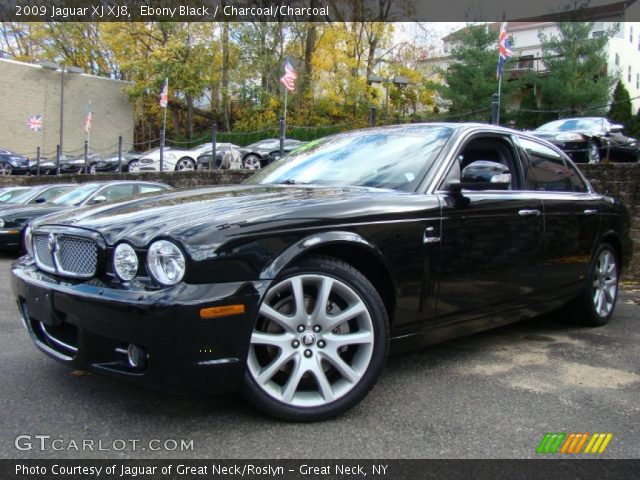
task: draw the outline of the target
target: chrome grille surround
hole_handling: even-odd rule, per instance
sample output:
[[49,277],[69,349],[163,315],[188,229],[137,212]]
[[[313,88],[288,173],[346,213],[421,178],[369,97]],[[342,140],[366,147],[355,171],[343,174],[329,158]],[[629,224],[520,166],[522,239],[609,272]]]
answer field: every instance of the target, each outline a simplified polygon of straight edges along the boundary
[[99,253],[99,246],[95,239],[87,236],[83,236],[62,232],[34,232],[32,237],[34,254],[36,265],[43,271],[73,278],[90,278],[96,275],[98,265]]

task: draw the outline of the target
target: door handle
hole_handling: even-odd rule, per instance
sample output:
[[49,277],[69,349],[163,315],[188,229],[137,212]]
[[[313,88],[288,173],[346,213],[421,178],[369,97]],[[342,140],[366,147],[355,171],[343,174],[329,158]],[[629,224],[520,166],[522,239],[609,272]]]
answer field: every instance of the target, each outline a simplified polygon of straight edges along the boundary
[[528,216],[539,216],[541,212],[537,209],[524,209],[518,211],[518,214],[523,217]]
[[598,213],[598,210],[592,209],[585,209],[583,213],[588,216],[594,215]]

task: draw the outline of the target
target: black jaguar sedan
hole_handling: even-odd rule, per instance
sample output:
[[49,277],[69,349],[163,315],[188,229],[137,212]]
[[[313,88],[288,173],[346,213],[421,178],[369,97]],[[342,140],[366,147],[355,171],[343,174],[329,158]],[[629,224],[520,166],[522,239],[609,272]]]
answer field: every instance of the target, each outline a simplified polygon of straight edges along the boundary
[[29,253],[13,264],[12,285],[25,326],[38,349],[68,365],[174,391],[216,392],[241,389],[256,406],[277,417],[297,421],[322,420],[343,412],[361,401],[378,379],[391,345],[402,346],[434,342],[513,322],[566,306],[567,315],[588,326],[605,325],[613,315],[621,271],[630,259],[629,216],[616,199],[597,194],[565,154],[550,144],[518,131],[478,124],[427,124],[385,127],[339,134],[314,142],[262,170],[242,185],[179,190],[62,213],[35,221],[25,235]]
[[552,143],[562,150],[575,162],[596,164],[602,161],[627,162],[640,162],[640,145],[637,139],[624,135],[624,125],[612,123],[604,117],[581,117],[579,118],[567,118],[550,122],[539,127],[530,133]]

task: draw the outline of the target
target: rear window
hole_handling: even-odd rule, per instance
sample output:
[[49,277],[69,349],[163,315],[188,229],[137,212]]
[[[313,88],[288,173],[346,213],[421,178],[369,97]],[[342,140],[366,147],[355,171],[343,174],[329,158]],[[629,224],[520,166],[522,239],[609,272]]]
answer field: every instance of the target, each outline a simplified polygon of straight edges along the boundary
[[574,185],[572,181],[572,175],[562,156],[549,147],[527,139],[521,138],[520,143],[528,155],[528,166],[525,180],[527,189],[537,191],[574,192]]

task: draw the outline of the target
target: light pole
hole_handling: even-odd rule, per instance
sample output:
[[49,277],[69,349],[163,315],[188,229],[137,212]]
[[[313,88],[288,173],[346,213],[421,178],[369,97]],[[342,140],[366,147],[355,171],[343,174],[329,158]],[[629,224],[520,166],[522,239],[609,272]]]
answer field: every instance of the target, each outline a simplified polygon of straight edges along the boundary
[[407,77],[402,76],[398,76],[387,78],[380,77],[372,74],[368,78],[367,80],[370,85],[374,83],[378,83],[386,85],[385,100],[385,123],[388,123],[389,119],[389,89],[390,84],[394,84],[398,86],[406,86],[411,83]]
[[60,115],[59,138],[60,153],[64,152],[63,147],[64,119],[64,73],[81,74],[85,72],[82,69],[77,67],[66,67],[54,62],[44,61],[39,63],[40,67],[52,71],[60,70]]

